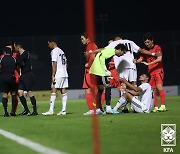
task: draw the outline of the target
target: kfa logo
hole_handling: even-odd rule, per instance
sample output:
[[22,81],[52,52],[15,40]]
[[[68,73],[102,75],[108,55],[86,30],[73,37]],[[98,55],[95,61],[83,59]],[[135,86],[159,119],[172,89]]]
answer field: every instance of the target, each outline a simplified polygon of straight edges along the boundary
[[176,146],[176,124],[161,124],[161,146]]

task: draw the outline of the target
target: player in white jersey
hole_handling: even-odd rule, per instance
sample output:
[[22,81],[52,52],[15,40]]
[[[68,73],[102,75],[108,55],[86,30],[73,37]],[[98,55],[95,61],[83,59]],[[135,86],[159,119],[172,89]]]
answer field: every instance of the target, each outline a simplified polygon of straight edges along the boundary
[[[121,88],[120,90],[124,91],[124,93],[119,100],[116,105],[113,109],[115,111],[119,110],[117,109],[124,106],[129,102],[131,103],[131,107],[134,112],[143,113],[150,113],[152,110],[154,106],[153,92],[152,88],[148,82],[149,81],[149,77],[147,74],[143,74],[139,77],[139,81],[141,82],[141,85],[137,87],[131,84],[124,78],[120,78],[120,81],[126,84],[126,86],[130,88],[130,89]],[[138,98],[134,96],[139,96],[139,98]]]
[[66,115],[66,111],[67,95],[66,88],[68,88],[68,81],[67,64],[67,60],[65,55],[63,51],[58,47],[56,38],[51,38],[53,39],[48,40],[48,47],[53,50],[51,52],[52,70],[52,76],[51,87],[51,91],[50,106],[49,111],[42,113],[44,115],[53,115],[54,113],[54,104],[56,99],[56,95],[57,89],[60,89],[62,101],[62,110],[56,115]]

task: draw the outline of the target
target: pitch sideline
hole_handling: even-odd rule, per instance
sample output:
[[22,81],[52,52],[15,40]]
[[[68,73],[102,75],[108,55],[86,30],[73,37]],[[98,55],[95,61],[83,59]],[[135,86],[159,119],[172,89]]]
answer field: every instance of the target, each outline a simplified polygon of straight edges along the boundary
[[42,145],[38,143],[34,142],[30,140],[19,136],[10,132],[0,129],[0,135],[1,135],[9,139],[13,140],[18,143],[27,147],[37,152],[44,154],[67,154],[67,153],[52,149]]

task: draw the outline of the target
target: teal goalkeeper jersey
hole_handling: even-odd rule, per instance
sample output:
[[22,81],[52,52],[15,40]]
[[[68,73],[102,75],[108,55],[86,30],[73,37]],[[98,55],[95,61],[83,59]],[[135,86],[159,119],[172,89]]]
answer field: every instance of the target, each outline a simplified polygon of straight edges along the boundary
[[90,66],[90,70],[89,73],[92,74],[98,75],[101,76],[106,76],[105,73],[104,68],[106,68],[105,61],[107,59],[115,55],[115,49],[113,48],[106,48],[104,49],[96,55],[96,56],[91,67]]

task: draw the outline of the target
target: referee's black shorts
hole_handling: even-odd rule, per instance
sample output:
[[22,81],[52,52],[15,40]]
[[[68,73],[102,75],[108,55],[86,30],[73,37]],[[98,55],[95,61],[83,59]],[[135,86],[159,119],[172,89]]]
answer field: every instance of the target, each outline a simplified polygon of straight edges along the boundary
[[33,91],[34,81],[34,76],[33,72],[27,72],[29,73],[25,73],[20,76],[18,89],[20,90],[29,91]]
[[2,85],[1,91],[5,93],[14,92],[16,90],[16,86],[15,77],[12,75],[1,75],[1,87]]

